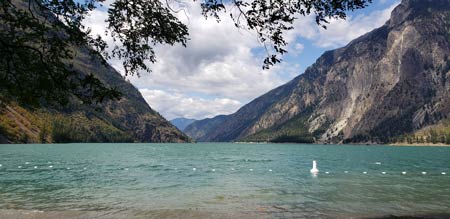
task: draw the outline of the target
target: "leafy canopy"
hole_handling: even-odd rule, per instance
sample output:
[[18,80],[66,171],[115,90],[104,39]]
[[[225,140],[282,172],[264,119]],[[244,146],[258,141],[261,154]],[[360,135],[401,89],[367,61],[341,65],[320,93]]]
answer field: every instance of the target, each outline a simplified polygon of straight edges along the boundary
[[[140,70],[150,72],[149,64],[156,62],[153,47],[158,44],[179,44],[186,46],[188,38],[188,28],[176,16],[177,11],[172,9],[171,4],[179,3],[183,0],[113,0],[108,9],[108,34],[120,45],[109,49],[107,43],[99,36],[91,36],[89,27],[83,26],[83,21],[89,13],[106,0],[1,0],[0,5],[0,94],[4,98],[16,100],[22,103],[36,105],[55,102],[65,104],[74,96],[86,103],[99,102],[110,98],[115,99],[120,98],[119,90],[103,83],[90,72],[79,72],[74,68],[75,48],[84,48],[89,54],[102,60],[106,66],[106,60],[116,57],[122,60],[126,75],[139,75]],[[283,36],[288,31],[292,29],[294,20],[300,16],[315,15],[317,24],[325,28],[329,18],[338,18],[345,19],[347,11],[363,8],[370,4],[371,0],[205,0],[184,0],[197,2],[201,5],[204,17],[212,17],[220,21],[221,17],[229,15],[234,20],[236,27],[255,31],[259,40],[266,49],[267,55],[262,66],[266,69],[282,60],[278,57],[286,53],[287,43]]]

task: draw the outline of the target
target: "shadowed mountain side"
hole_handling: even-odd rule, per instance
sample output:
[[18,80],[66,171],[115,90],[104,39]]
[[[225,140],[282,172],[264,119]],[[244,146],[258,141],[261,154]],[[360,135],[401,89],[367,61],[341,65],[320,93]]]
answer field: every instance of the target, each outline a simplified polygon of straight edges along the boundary
[[[19,105],[13,102],[4,102],[0,95],[0,142],[22,143],[33,142],[187,142],[191,140],[149,106],[138,90],[111,66],[102,64],[102,57],[92,55],[86,46],[71,46],[75,56],[74,60],[69,61],[76,72],[82,76],[92,74],[108,86],[115,87],[124,95],[119,101],[105,101],[99,104],[82,104],[78,99],[71,97],[68,106],[57,106],[45,104],[39,109]],[[20,7],[22,2],[17,0],[12,2]],[[47,22],[58,22],[55,20]]]

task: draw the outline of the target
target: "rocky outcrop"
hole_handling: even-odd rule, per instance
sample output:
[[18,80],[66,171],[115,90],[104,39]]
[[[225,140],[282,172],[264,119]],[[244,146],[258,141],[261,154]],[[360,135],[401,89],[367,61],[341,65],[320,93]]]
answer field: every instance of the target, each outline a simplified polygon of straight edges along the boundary
[[[384,25],[354,40],[344,47],[324,53],[319,59],[302,74],[285,85],[277,88],[251,102],[233,114],[226,117],[222,123],[209,130],[199,130],[204,133],[200,140],[211,141],[234,141],[238,140],[259,141],[281,141],[285,140],[325,142],[383,142],[393,137],[418,130],[428,125],[434,124],[450,116],[450,0],[403,0],[401,4],[393,10],[390,20]],[[190,128],[194,123],[185,130],[188,135],[195,136],[196,132]]]

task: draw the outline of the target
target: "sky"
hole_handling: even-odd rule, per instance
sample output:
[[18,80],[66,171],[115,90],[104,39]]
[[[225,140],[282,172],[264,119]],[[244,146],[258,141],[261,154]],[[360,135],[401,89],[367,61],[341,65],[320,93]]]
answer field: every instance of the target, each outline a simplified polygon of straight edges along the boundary
[[[331,20],[326,30],[317,26],[313,16],[299,17],[294,24],[295,28],[284,36],[288,43],[288,53],[282,57],[283,61],[268,70],[261,70],[265,54],[254,33],[249,31],[235,28],[233,21],[225,15],[219,24],[213,19],[204,19],[198,2],[186,0],[184,5],[172,5],[184,9],[175,15],[189,27],[189,40],[186,47],[179,45],[171,46],[158,44],[155,48],[157,62],[150,65],[151,73],[144,72],[137,76],[126,77],[142,94],[151,107],[169,120],[180,117],[198,119],[210,118],[222,114],[231,114],[252,100],[277,87],[289,81],[300,74],[320,56],[323,52],[344,46],[354,39],[384,24],[389,18],[394,7],[399,4],[399,0],[375,0],[366,8],[349,13],[346,20]],[[85,25],[92,28],[92,34],[98,34],[103,35],[108,44],[113,44],[112,39],[104,35],[107,15],[106,10],[101,8],[94,11],[85,21]],[[108,62],[120,72],[123,73],[120,60],[112,59]]]

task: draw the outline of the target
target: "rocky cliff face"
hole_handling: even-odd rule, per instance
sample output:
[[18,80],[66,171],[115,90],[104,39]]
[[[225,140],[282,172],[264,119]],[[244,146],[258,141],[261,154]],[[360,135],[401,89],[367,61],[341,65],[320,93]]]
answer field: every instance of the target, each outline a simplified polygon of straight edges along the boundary
[[[418,130],[428,125],[435,124],[450,116],[450,0],[403,0],[401,4],[392,11],[391,19],[383,26],[354,40],[344,47],[324,53],[319,59],[302,74],[285,85],[279,87],[256,99],[208,130],[199,130],[204,133],[199,141],[233,141],[237,140],[260,141],[348,142],[385,141],[392,137]],[[198,131],[191,129],[196,123],[186,128],[185,132],[195,138]]]

